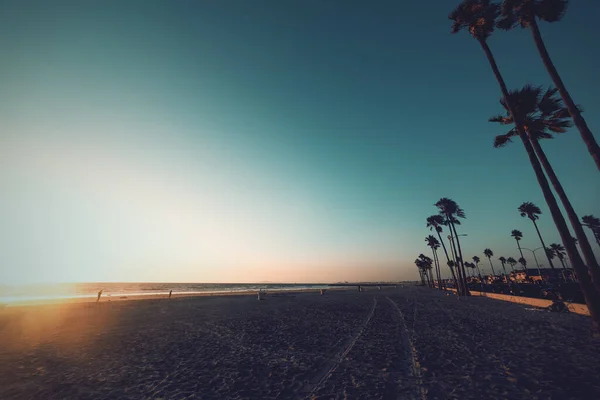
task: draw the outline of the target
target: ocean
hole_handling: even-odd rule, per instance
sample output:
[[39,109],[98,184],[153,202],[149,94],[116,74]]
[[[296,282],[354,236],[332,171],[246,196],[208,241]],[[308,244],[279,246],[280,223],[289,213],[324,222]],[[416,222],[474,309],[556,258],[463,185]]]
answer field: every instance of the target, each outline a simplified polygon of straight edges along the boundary
[[10,285],[0,285],[0,303],[10,303],[28,301],[53,300],[79,298],[96,298],[98,291],[103,290],[102,298],[139,296],[146,295],[167,295],[171,289],[173,294],[182,293],[192,294],[211,293],[225,293],[263,290],[264,291],[277,291],[327,288],[328,284],[293,284],[259,283],[238,284],[224,283],[75,283],[63,284],[25,285],[14,286]]

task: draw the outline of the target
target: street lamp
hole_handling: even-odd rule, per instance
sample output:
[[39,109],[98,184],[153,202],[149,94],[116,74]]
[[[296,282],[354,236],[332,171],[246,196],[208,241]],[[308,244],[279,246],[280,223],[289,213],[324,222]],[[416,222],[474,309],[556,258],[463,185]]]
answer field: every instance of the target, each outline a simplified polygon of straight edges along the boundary
[[[448,235],[447,237],[451,244],[450,246],[453,259],[458,262],[458,258],[454,251],[453,246],[453,242],[454,236],[452,235]],[[461,235],[456,235],[459,236],[469,236],[466,234],[459,234]]]
[[533,256],[537,266],[538,272],[543,282],[543,278],[541,272],[540,266],[536,257],[535,252],[541,249],[544,249],[544,247],[539,247],[533,250],[527,248],[521,247],[522,250],[527,250],[531,252],[532,252]]

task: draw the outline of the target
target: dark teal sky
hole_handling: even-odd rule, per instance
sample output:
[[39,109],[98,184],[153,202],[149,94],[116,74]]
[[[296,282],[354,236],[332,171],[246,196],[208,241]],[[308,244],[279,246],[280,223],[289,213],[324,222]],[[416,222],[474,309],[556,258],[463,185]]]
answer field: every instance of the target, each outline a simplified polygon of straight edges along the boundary
[[[522,201],[533,201],[549,214],[522,145],[516,142],[504,149],[492,149],[493,137],[503,130],[486,119],[500,111],[498,87],[479,45],[466,34],[450,35],[449,11],[459,2],[443,0],[405,2],[391,1],[128,1],[0,1],[0,120],[2,157],[0,179],[5,193],[0,214],[9,223],[1,224],[3,279],[10,281],[49,280],[290,280],[398,279],[415,277],[413,259],[425,248],[425,217],[436,212],[432,204],[442,196],[452,197],[465,209],[468,218],[463,225],[465,254],[481,256],[485,246],[506,257],[518,255],[509,236],[511,229],[523,230],[525,247],[539,247],[532,225],[515,211]],[[575,101],[584,106],[591,131],[600,131],[600,53],[598,49],[600,2],[593,0],[574,1],[563,22],[540,27],[552,56]],[[543,144],[578,213],[600,215],[598,173],[577,132],[573,130]],[[489,42],[509,87],[551,84],[528,31],[497,32]],[[549,215],[543,215],[539,225],[548,243],[560,240]]]

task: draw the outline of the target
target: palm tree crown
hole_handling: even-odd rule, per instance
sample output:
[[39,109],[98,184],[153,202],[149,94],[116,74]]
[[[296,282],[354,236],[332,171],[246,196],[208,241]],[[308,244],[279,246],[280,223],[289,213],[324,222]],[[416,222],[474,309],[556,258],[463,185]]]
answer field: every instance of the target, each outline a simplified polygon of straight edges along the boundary
[[515,267],[513,266],[517,264],[517,261],[512,257],[510,257],[507,259],[507,263],[511,265],[511,267]]
[[587,226],[592,230],[596,229],[600,229],[600,218],[596,217],[592,215],[586,215],[581,218],[582,219],[582,223]]
[[475,263],[478,264],[480,262],[480,258],[477,256],[473,256],[472,258]]
[[524,257],[520,257],[522,258],[519,258],[518,262],[525,267],[527,266],[527,263]]
[[566,255],[565,248],[561,244],[553,243],[549,245],[549,250],[551,250],[554,255],[560,260],[563,260]]
[[502,16],[497,23],[498,28],[507,30],[519,25],[523,28],[528,28],[536,17],[541,20],[548,22],[556,22],[563,18],[568,5],[568,0],[505,0],[502,2],[501,13]]
[[454,21],[451,30],[453,34],[458,32],[466,28],[474,38],[478,40],[486,40],[494,31],[497,18],[500,14],[500,6],[488,0],[464,0],[459,4],[457,8],[450,13],[448,19]]
[[466,215],[463,209],[459,207],[457,203],[451,199],[447,198],[442,198],[434,204],[439,209],[442,216],[446,217],[456,224],[460,222],[455,218],[466,218]]
[[491,258],[494,254],[492,250],[488,248],[486,248],[483,252],[483,253],[486,257]]
[[506,263],[507,261],[508,260],[504,257],[502,256],[497,259],[502,263]]
[[[568,111],[563,105],[556,88],[549,88],[545,91],[540,87],[536,87],[527,85],[520,89],[509,92],[509,99],[514,111],[522,122],[526,131],[532,138],[537,140],[553,138],[553,133],[564,133],[572,124]],[[497,122],[503,125],[510,125],[514,124],[514,120],[508,109],[505,99],[503,97],[500,102],[507,114],[494,116],[489,119],[490,122]],[[514,127],[504,134],[496,136],[494,143],[494,148],[502,147],[513,140],[510,139],[519,135],[515,127]]]
[[436,230],[436,232],[442,232],[443,228],[442,227],[445,223],[444,218],[440,215],[431,215],[433,216],[429,216],[426,220],[427,224],[426,226],[431,230]]
[[426,237],[425,240],[428,246],[434,249],[438,249],[440,246],[440,244],[437,238],[432,235],[430,235]]
[[518,212],[519,210],[521,217],[526,217],[535,222],[538,218],[539,220],[539,215],[542,214],[541,209],[531,202],[523,202],[518,208]]
[[523,235],[521,231],[517,230],[512,230],[511,235],[515,240],[520,241],[522,239]]

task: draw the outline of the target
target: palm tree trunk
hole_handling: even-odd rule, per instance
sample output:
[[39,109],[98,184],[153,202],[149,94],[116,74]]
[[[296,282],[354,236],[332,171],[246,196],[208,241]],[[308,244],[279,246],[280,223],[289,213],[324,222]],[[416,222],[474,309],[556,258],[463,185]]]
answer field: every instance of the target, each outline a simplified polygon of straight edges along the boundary
[[507,275],[506,273],[505,264],[504,262],[500,263],[502,264],[503,271],[505,276]]
[[509,99],[508,90],[491,51],[485,39],[480,39],[479,42],[488,60],[501,89],[506,104],[515,122],[515,126],[524,145],[551,214],[575,271],[578,275],[581,288],[592,317],[594,330],[600,336],[600,294],[596,289],[592,282],[585,266],[574,244],[567,226],[541,167],[540,163],[536,156],[533,148],[523,128],[523,124],[519,117],[515,114]]
[[[524,258],[521,247],[520,246],[520,241],[516,239],[515,239],[517,243],[518,249],[521,255],[521,258],[525,259]],[[527,269],[528,268],[524,267],[524,270],[526,278],[528,278],[528,274]],[[514,272],[514,268],[513,266],[513,270]]]
[[563,268],[564,269],[566,270],[566,266],[565,265],[564,260],[563,258],[559,258],[560,261]]
[[583,140],[597,167],[600,171],[600,148],[580,111],[577,107],[566,88],[558,72],[555,67],[543,41],[536,19],[534,17],[530,24],[531,30],[535,44],[539,52],[543,62],[550,76],[558,90],[572,118],[575,125],[579,131]]
[[439,291],[440,290],[444,289],[442,287],[441,268],[438,255],[437,254],[437,249],[434,249],[434,256],[437,267],[436,273],[437,275]]
[[492,262],[491,263],[491,259],[489,256],[488,259],[490,263],[491,268],[493,276],[495,276],[495,273]]
[[545,253],[552,270],[556,269],[555,268],[547,251],[545,250],[547,249],[544,242],[535,220],[532,220],[533,223]]
[[466,285],[465,283],[466,279],[461,272],[460,264],[459,263],[457,253],[456,245],[454,241],[454,236],[451,228],[448,222],[450,234],[450,245],[453,256],[455,263],[455,267],[458,274],[458,279],[459,285],[460,295],[465,295],[465,291]]
[[578,217],[561,184],[557,177],[538,140],[529,138],[533,147],[552,184],[562,203],[567,213],[569,219],[579,243],[586,263],[596,289],[600,292],[600,266],[599,266],[592,249]]
[[441,291],[441,285],[439,267],[435,249],[433,246],[432,249],[434,263],[436,274],[436,276],[438,284],[438,287]]
[[428,269],[430,281],[430,287],[433,288],[435,287],[435,282],[433,278],[432,268],[430,268]]
[[462,272],[463,277],[464,281],[464,288],[465,296],[470,296],[470,293],[468,289],[466,278],[466,271],[464,266],[464,262],[461,248],[460,243],[456,229],[454,224],[451,219],[450,221],[451,229],[452,229],[454,233],[454,237],[456,241],[456,244],[458,248],[458,256],[460,260],[460,262],[459,267]]
[[[444,252],[448,263],[450,260],[446,247],[440,233],[437,229],[437,227],[433,227],[435,228],[437,233]],[[460,290],[457,279],[455,273],[454,268],[449,266],[455,286],[457,290]]]
[[515,239],[517,243],[518,249],[522,258],[524,258],[521,247],[520,246],[520,241],[516,239]]
[[419,273],[421,278],[422,284],[422,286],[425,286],[424,271],[420,269],[419,268]]

